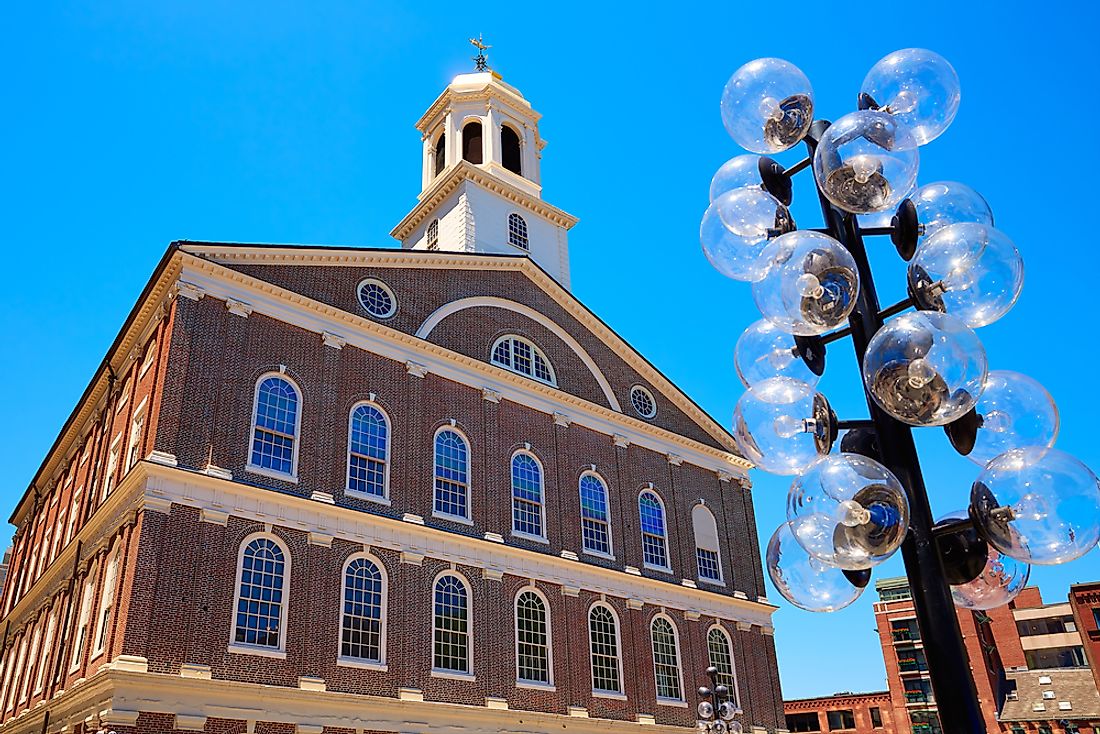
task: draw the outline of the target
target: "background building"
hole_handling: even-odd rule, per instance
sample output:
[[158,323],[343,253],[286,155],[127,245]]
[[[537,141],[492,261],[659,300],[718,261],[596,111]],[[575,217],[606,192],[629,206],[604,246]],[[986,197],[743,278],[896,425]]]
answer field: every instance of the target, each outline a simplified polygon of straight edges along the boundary
[[891,734],[896,731],[892,719],[893,713],[889,691],[866,693],[838,693],[832,696],[784,701],[785,722],[789,732],[808,732],[843,731],[858,734]]
[[417,204],[394,231],[402,250],[177,242],[169,248],[10,520],[18,528],[4,596],[0,713],[3,732],[179,731],[286,733],[546,731],[671,731],[694,724],[694,688],[709,664],[736,693],[747,731],[782,730],[781,698],[747,471],[730,435],[569,293],[567,234],[577,220],[540,198],[538,115],[518,91],[488,72],[457,77],[421,119],[423,187]]

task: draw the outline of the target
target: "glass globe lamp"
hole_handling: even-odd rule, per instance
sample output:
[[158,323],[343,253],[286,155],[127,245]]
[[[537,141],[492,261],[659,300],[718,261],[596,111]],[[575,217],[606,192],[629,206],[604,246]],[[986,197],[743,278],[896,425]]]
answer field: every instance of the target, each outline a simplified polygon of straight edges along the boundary
[[908,269],[908,278],[911,294],[922,309],[945,311],[959,318],[973,329],[995,322],[1011,309],[1022,290],[1024,275],[1023,262],[1012,241],[999,231],[988,225],[973,223],[957,223],[942,227],[918,247]]
[[849,213],[864,214],[895,209],[907,193],[915,186],[919,164],[919,156],[917,142],[905,125],[882,111],[864,110],[849,113],[832,124],[822,136],[814,155],[813,166],[818,184],[829,201]]
[[902,315],[886,323],[873,337],[865,353],[862,370],[865,383],[875,402],[885,411],[899,420],[914,426],[944,425],[971,411],[981,395],[988,371],[984,348],[974,332],[960,320],[947,314],[919,311]]
[[1059,431],[1059,412],[1050,394],[1039,382],[1023,374],[1002,370],[995,370],[988,373],[983,393],[975,408],[979,419],[973,448],[966,456],[982,467],[1000,454],[1013,449],[1031,447],[1053,447]]
[[921,242],[925,241],[938,230],[950,224],[970,222],[989,226],[993,226],[993,214],[988,204],[980,194],[970,187],[960,183],[943,181],[931,183],[920,187],[908,197],[913,201],[923,231],[920,237]]
[[723,91],[721,103],[722,119],[727,131],[737,144],[749,151],[762,154],[776,153],[789,149],[804,138],[813,120],[813,92],[808,78],[794,65],[784,60],[775,58],[761,58],[748,63],[738,69],[728,81]]
[[1002,606],[1013,600],[1027,584],[1030,574],[1030,565],[1002,554],[990,545],[987,560],[979,576],[967,583],[950,587],[952,598],[957,607],[975,610],[987,610]]
[[942,134],[952,122],[958,110],[961,96],[959,79],[953,67],[940,55],[926,49],[910,48],[893,52],[876,63],[868,73],[861,87],[861,93],[870,96],[883,112],[887,112],[911,129],[918,144],[924,145]]
[[710,186],[710,201],[712,202],[721,195],[730,191],[746,187],[759,187],[763,184],[760,172],[760,163],[762,156],[749,154],[734,157],[724,163],[717,171],[712,178]]
[[[893,226],[893,219],[897,211],[897,207],[886,209],[882,211],[859,215],[857,219],[860,227],[864,229]],[[915,180],[912,186],[900,199],[899,203],[907,198],[911,198],[918,189]]]
[[742,725],[738,722],[730,720],[726,722],[728,734],[744,734],[744,730]]
[[857,570],[870,568],[886,560],[900,547],[906,535],[909,521],[909,505],[901,484],[888,469],[876,461],[857,454],[842,453],[821,458],[793,481],[788,494],[787,517],[792,531],[798,541],[812,557],[846,570]]
[[807,553],[795,537],[789,523],[782,523],[772,536],[767,546],[766,563],[769,575],[775,587],[788,602],[804,610],[815,612],[827,612],[839,610],[850,605],[862,594],[863,589],[852,584],[838,567],[829,565]]
[[794,337],[766,319],[761,319],[747,328],[739,338],[734,351],[734,361],[737,374],[745,386],[750,387],[772,377],[789,377],[814,387],[820,379],[797,354]]
[[735,408],[733,432],[736,441],[744,456],[765,471],[776,474],[789,475],[797,474],[832,447],[832,412],[826,399],[811,386],[788,377],[775,377],[760,382],[747,389],[739,399]]
[[1091,470],[1072,455],[1053,448],[1029,447],[1010,450],[992,460],[973,483],[971,494],[971,513],[989,543],[1002,553],[1022,562],[1043,565],[1055,565],[1080,558],[1094,547],[1100,538],[1100,484]]
[[700,239],[706,257],[719,272],[735,280],[750,281],[758,277],[760,272],[759,257],[769,241],[769,235],[788,231],[793,225],[790,214],[786,207],[771,195],[759,188],[740,188],[721,194],[706,210],[700,226]]
[[754,302],[766,318],[785,332],[806,336],[822,334],[843,324],[853,309],[859,292],[859,276],[854,258],[840,243],[825,234],[809,231],[794,231],[776,238],[765,247],[759,258],[760,276],[752,285]]
[[[727,700],[721,703],[718,707],[718,717],[727,722],[731,722],[739,711],[736,705],[733,701]],[[731,731],[735,731],[732,727],[736,724],[730,723]],[[741,725],[737,724],[735,725],[739,727]]]
[[709,701],[700,701],[697,706],[697,712],[700,719],[709,719],[713,718],[715,711],[713,703]]

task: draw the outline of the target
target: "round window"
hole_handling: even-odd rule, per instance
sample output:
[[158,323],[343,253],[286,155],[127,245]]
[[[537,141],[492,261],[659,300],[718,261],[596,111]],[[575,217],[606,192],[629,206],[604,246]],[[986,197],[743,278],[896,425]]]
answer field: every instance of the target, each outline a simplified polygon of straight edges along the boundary
[[358,285],[358,297],[363,308],[371,315],[377,318],[388,318],[396,312],[397,305],[395,296],[388,286],[376,279],[366,279]]
[[651,418],[655,417],[657,410],[656,404],[652,395],[646,388],[639,386],[635,386],[631,389],[630,396],[631,404],[637,413],[645,418]]

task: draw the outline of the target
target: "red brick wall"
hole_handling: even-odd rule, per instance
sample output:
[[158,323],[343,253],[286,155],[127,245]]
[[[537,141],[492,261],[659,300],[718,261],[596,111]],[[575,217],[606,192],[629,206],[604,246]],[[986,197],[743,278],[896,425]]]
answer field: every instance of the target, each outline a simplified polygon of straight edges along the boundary
[[[823,732],[831,731],[828,725],[828,712],[848,710],[852,712],[856,727],[842,730],[847,734],[896,734],[904,729],[896,728],[889,692],[877,694],[840,694],[818,698],[792,700],[784,702],[784,714],[816,714],[819,722],[819,730]],[[878,727],[872,725],[870,708],[878,708],[881,716],[882,726]]]

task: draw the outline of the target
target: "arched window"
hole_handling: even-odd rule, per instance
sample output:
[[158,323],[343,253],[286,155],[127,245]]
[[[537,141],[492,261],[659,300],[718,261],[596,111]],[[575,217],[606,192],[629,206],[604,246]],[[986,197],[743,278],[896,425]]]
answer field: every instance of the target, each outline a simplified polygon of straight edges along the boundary
[[355,556],[345,566],[340,658],[378,663],[384,663],[384,579],[382,571],[376,563],[364,556]]
[[477,121],[471,121],[464,126],[462,131],[463,153],[463,159],[474,164],[481,164],[483,160],[482,125]]
[[521,681],[548,685],[552,683],[549,635],[548,609],[544,598],[534,590],[521,591],[516,600],[516,630],[517,678]]
[[434,153],[434,175],[437,176],[443,172],[446,166],[446,137],[445,133],[441,133],[436,143]]
[[435,438],[435,474],[434,513],[449,516],[469,519],[469,492],[468,465],[469,449],[466,441],[456,430],[444,429],[438,432]]
[[715,518],[708,508],[700,502],[692,510],[692,521],[696,547],[698,574],[700,580],[721,583],[723,578],[719,549],[718,536]]
[[596,474],[586,473],[580,477],[581,521],[583,551],[610,556],[612,551],[610,532],[607,490],[603,481]]
[[590,646],[593,690],[598,692],[621,693],[621,667],[619,655],[619,637],[616,617],[610,608],[601,604],[596,604],[590,609],[589,622]]
[[638,502],[641,528],[641,534],[644,565],[664,570],[668,569],[667,538],[666,532],[664,507],[662,502],[655,492],[646,489],[639,496]]
[[389,469],[388,461],[389,427],[386,415],[374,405],[362,403],[353,408],[350,415],[349,436],[349,449],[348,490],[383,499],[387,498]]
[[682,700],[679,657],[676,632],[674,626],[666,617],[656,616],[651,625],[651,635],[657,696],[658,699],[678,701]]
[[518,452],[513,456],[511,465],[513,508],[513,533],[544,538],[542,474],[541,466],[535,457],[525,452]]
[[523,217],[516,213],[510,213],[508,219],[508,243],[526,251],[530,249],[529,244],[527,224]]
[[717,683],[721,685],[726,685],[735,704],[739,704],[739,695],[737,691],[735,671],[731,649],[730,639],[722,628],[715,626],[709,630],[707,637],[707,644],[709,663],[718,670]]
[[439,250],[439,223],[438,219],[433,219],[428,226],[426,234],[426,248],[429,250]]
[[521,140],[519,134],[511,127],[507,125],[502,125],[500,131],[502,164],[504,168],[518,175],[522,175],[521,157]]
[[268,375],[261,378],[257,384],[254,407],[252,448],[248,467],[282,475],[294,476],[296,472],[296,438],[299,427],[299,393],[292,383],[278,375]]
[[458,575],[446,574],[438,578],[434,586],[434,648],[433,667],[438,670],[465,673],[470,673],[470,632],[469,627],[470,615],[468,590],[464,581]]
[[281,650],[285,647],[284,631],[286,611],[285,597],[288,562],[287,553],[281,544],[268,536],[259,536],[246,541],[242,546],[238,574],[235,628],[233,642],[240,645]]
[[508,335],[497,340],[491,351],[491,359],[492,363],[510,370],[552,385],[556,383],[553,371],[548,360],[542,351],[530,341],[514,335]]

